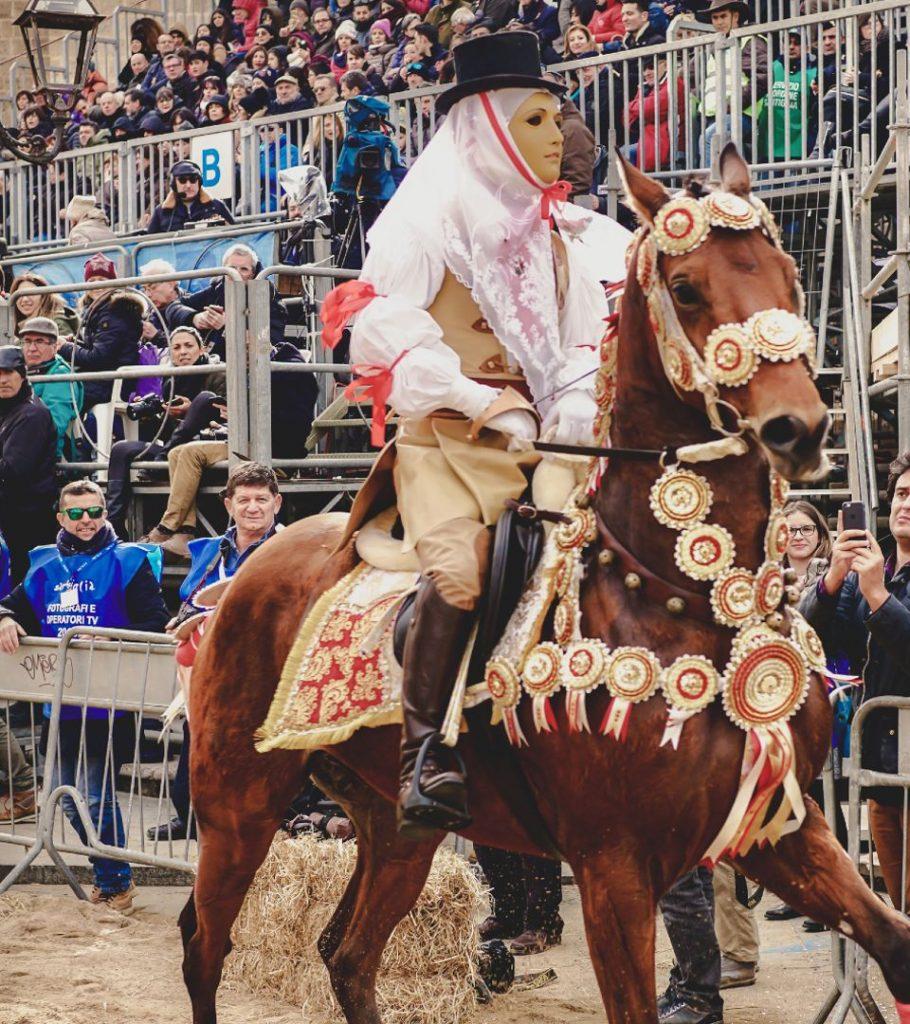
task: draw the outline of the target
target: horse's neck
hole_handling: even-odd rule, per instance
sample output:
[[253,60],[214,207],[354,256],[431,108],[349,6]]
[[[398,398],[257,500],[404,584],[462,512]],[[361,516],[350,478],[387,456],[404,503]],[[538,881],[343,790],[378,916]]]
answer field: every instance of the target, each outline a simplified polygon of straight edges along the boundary
[[[665,376],[640,294],[637,290],[627,294],[620,323],[616,377],[616,394],[611,433],[612,446],[622,448],[661,448],[714,441],[719,437],[709,426],[700,396],[695,406],[681,401]],[[675,564],[674,550],[678,532],[657,523],[650,506],[650,489],[663,471],[656,460],[642,462],[620,458],[611,459],[595,503],[600,515],[618,540],[654,573],[692,588],[692,581],[681,575]],[[764,536],[770,504],[767,464],[752,442],[746,455],[686,466],[709,481],[715,499],[707,521],[728,528],[736,544],[736,564],[755,570],[764,560]]]

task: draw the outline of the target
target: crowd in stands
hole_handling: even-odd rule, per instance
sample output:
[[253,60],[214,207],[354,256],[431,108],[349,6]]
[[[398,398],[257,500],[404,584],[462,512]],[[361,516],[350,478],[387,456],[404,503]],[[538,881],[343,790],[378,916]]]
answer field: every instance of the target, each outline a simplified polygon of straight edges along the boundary
[[[65,137],[69,150],[86,150],[110,142],[311,111],[359,96],[380,96],[394,102],[397,94],[452,80],[452,51],[465,39],[509,28],[527,28],[538,35],[545,64],[636,51],[664,43],[675,19],[673,38],[686,37],[685,19],[699,19],[723,34],[751,22],[751,8],[744,0],[441,0],[290,0],[268,7],[258,0],[221,5],[197,26],[167,25],[145,16],[133,22],[129,59],[113,82],[94,71],[72,115]],[[894,48],[905,45],[876,13],[859,18],[858,52],[849,61],[844,32],[833,23],[741,41],[741,109],[752,160],[783,160],[830,152],[836,144],[853,145],[853,134],[887,126]],[[691,52],[679,54],[670,83],[668,61],[651,56],[641,63],[587,65],[564,73],[568,102],[581,109],[588,129],[604,144],[611,128],[625,152],[647,171],[681,164],[684,150],[707,162],[717,129],[719,70],[712,55],[696,60]],[[139,150],[142,226],[153,232],[174,230],[203,219],[231,220],[231,212],[190,182],[180,183],[173,172],[190,154],[189,138],[163,143],[166,158],[152,148]],[[282,197],[275,178],[280,170],[307,162],[320,168],[331,186],[338,146],[345,136],[345,119],[334,112],[277,124],[261,131],[260,164],[264,212],[277,209]],[[117,160],[74,181],[82,196],[51,216],[66,216],[75,243],[103,239],[115,212]],[[431,101],[408,106],[396,140],[406,164],[438,123]],[[20,131],[49,135],[53,132],[46,95],[21,91],[16,98]],[[182,208],[175,195],[196,187],[196,200]],[[818,11],[836,0],[802,0],[804,9]]]

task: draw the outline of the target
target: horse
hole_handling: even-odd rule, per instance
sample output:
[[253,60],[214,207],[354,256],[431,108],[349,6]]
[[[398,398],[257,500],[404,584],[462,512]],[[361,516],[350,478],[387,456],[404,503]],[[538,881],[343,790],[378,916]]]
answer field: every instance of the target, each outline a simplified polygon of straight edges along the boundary
[[[309,774],[348,812],[357,832],[357,861],[345,893],[317,945],[347,1024],[381,1024],[374,986],[382,952],[394,927],[415,905],[443,833],[409,842],[396,829],[399,727],[366,728],[327,750],[254,750],[254,734],[267,712],[302,614],[358,562],[350,545],[335,551],[347,517],[332,512],[296,523],[262,547],[231,583],[197,654],[189,706],[193,735],[190,775],[200,843],[197,877],[180,919],[184,950],[183,972],[196,1024],[215,1024],[217,992],[234,920],[285,811]],[[715,700],[686,723],[677,747],[660,742],[668,718],[664,701],[655,696],[635,705],[622,742],[570,727],[564,707],[554,708],[554,727],[534,734],[530,701],[522,700],[515,712],[529,744],[510,746],[484,706],[466,713],[469,727],[458,743],[467,768],[473,824],[462,835],[478,843],[568,861],[579,887],[588,947],[610,1024],[641,1024],[658,1020],[654,956],[657,901],[675,881],[698,864],[724,824],[740,785],[746,735]],[[719,389],[713,427],[701,391],[680,389],[670,382],[633,257],[619,315],[611,444],[650,451],[717,442],[717,426],[740,435],[744,455],[698,465],[713,491],[714,517],[735,541],[738,563],[756,569],[765,559],[765,528],[769,515],[769,465],[789,479],[807,478],[821,469],[828,417],[806,360],[763,361],[745,385]],[[735,867],[806,915],[852,937],[877,960],[896,999],[910,1002],[910,923],[873,896],[829,830],[819,809],[809,798],[801,828],[730,858]],[[699,354],[717,325],[741,324],[761,310],[798,311],[801,298],[795,262],[761,230],[714,230],[692,252],[659,255],[653,270],[670,293],[680,325]],[[730,652],[731,630],[654,599],[614,566],[603,534],[593,544],[580,592],[582,634],[609,645],[645,645],[666,664],[681,655],[701,654],[722,665]],[[675,562],[675,533],[656,526],[649,504],[656,466],[649,460],[612,458],[590,501],[614,548],[634,553],[643,573],[681,591],[697,590]],[[833,722],[824,682],[814,674],[805,700],[791,720],[797,782],[803,794],[824,765]],[[660,183],[625,164],[626,196],[650,229],[671,196]],[[729,146],[720,162],[721,191],[747,199],[751,194],[750,168]],[[592,722],[604,714],[610,696],[600,689],[587,695]]]

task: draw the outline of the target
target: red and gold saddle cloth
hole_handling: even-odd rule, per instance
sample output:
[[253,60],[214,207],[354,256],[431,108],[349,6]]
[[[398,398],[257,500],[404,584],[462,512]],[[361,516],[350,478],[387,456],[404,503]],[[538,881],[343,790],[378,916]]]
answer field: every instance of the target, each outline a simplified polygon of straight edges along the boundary
[[256,750],[312,748],[344,742],[358,729],[401,721],[401,670],[392,651],[394,619],[401,602],[417,583],[418,573],[384,571],[361,563],[321,597],[306,617],[285,664],[269,714],[256,736]]

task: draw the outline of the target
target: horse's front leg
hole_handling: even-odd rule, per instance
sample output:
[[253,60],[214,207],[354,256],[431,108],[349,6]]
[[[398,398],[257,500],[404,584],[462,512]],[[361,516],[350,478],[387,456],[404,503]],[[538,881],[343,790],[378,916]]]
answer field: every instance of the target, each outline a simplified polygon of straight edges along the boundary
[[879,964],[889,988],[898,1001],[910,1004],[910,922],[879,900],[862,880],[851,861],[829,829],[819,808],[811,799],[806,798],[807,819],[798,831],[785,837],[773,848],[755,849],[735,863],[742,871],[769,888],[798,911],[856,940]]
[[646,871],[646,858],[636,859],[626,853],[610,849],[592,856],[587,855],[572,861],[572,867],[580,890],[587,940],[609,1024],[647,1024],[658,1021],[654,962],[656,897]]

